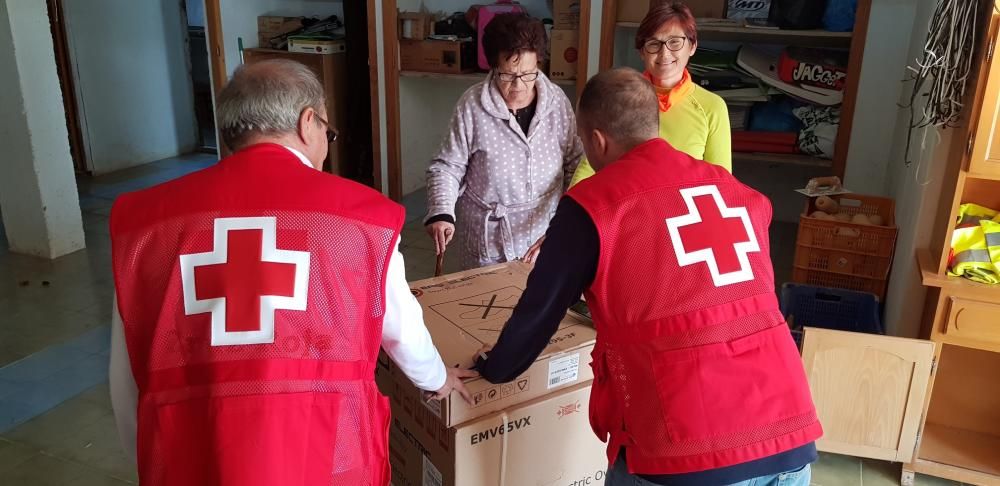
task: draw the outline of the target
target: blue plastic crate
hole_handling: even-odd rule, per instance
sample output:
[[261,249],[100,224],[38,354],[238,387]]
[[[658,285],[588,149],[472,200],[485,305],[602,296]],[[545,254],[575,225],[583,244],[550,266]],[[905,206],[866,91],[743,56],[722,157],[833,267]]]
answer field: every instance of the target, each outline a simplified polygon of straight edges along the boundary
[[875,334],[885,334],[880,318],[879,299],[875,294],[792,283],[784,283],[781,289],[781,312],[791,324],[793,337],[801,349],[803,327],[814,327]]

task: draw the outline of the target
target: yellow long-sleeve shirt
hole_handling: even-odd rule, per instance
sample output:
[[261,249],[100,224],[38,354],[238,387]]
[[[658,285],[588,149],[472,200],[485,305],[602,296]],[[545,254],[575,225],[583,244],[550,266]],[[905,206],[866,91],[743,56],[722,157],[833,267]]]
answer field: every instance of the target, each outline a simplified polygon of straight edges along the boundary
[[[728,172],[732,172],[732,157],[730,124],[727,106],[723,98],[687,80],[670,92],[670,106],[668,110],[660,112],[659,135],[675,148],[694,157],[725,168]],[[596,173],[585,158],[579,165],[572,178],[571,186]],[[658,94],[665,94],[671,90],[656,87]]]

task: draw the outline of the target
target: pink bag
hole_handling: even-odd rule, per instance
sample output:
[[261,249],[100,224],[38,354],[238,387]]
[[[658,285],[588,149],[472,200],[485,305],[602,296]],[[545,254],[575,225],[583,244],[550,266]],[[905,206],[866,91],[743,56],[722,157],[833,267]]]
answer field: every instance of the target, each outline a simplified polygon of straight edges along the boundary
[[527,12],[525,8],[515,1],[511,0],[499,0],[495,3],[490,5],[475,5],[470,9],[476,12],[474,24],[477,30],[478,60],[479,67],[484,70],[489,70],[490,66],[484,50],[482,41],[485,28],[496,15],[504,13],[519,13],[526,14]]

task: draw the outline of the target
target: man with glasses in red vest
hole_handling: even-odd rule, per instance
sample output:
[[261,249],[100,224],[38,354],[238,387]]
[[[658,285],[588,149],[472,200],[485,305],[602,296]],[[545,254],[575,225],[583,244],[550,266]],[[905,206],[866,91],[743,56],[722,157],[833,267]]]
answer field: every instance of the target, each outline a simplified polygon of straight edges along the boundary
[[241,67],[216,100],[221,138],[235,152],[216,165],[150,189],[124,195],[115,202],[110,220],[116,300],[112,329],[110,384],[118,427],[127,451],[137,456],[139,479],[142,485],[386,485],[389,481],[388,447],[389,405],[373,381],[380,345],[418,387],[443,398],[455,389],[468,398],[460,378],[474,373],[445,367],[422,321],[421,308],[409,292],[398,244],[405,211],[374,190],[320,171],[336,133],[327,121],[323,87],[311,70],[296,62],[275,60]]

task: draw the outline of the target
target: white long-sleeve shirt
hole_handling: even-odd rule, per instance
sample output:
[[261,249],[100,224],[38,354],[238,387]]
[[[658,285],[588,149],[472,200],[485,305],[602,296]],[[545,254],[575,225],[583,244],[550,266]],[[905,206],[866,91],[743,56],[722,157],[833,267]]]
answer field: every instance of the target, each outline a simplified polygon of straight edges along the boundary
[[[410,291],[405,274],[405,263],[397,242],[396,247],[389,260],[386,278],[386,310],[383,323],[382,347],[390,357],[418,388],[428,391],[435,391],[444,386],[447,376],[445,366],[424,323],[422,309]],[[109,372],[109,383],[113,410],[124,449],[134,460],[136,453],[138,390],[131,368],[124,336],[124,330],[116,300],[113,307]],[[294,149],[288,148],[307,165],[311,166],[303,155]]]

